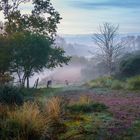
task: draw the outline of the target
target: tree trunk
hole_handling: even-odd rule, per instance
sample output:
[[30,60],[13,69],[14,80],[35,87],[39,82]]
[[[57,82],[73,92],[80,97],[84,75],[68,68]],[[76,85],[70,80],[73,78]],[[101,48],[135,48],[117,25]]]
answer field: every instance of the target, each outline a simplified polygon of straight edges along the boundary
[[27,75],[27,88],[31,87],[29,85],[29,77]]

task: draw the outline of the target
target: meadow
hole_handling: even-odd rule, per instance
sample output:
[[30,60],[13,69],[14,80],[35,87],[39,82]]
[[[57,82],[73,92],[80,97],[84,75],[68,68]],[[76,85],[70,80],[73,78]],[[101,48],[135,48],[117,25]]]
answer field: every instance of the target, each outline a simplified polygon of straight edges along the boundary
[[8,94],[11,95],[7,98],[3,97],[0,91],[1,100],[0,111],[0,139],[5,140],[67,140],[132,140],[136,140],[140,139],[140,92],[138,89],[122,88],[113,89],[109,82],[113,84],[117,81],[110,78],[105,77],[95,80],[93,80],[80,86],[72,86],[57,88],[28,89],[20,89],[21,96],[19,98],[19,89],[13,87],[4,89],[6,93],[16,93],[14,94]]

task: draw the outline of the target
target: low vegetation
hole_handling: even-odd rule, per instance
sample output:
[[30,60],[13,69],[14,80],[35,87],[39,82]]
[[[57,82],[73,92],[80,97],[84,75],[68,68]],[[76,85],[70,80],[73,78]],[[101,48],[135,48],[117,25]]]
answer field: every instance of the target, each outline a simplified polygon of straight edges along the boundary
[[75,113],[73,112],[78,113],[84,113],[99,112],[106,111],[108,107],[104,104],[103,103],[99,103],[95,102],[88,96],[81,96],[79,100],[74,103],[71,104],[67,107],[69,111]]
[[131,78],[130,77],[127,81],[127,84],[126,85],[128,89],[133,90],[140,90],[140,76],[136,76]]
[[[134,123],[130,123],[125,120],[125,114],[119,111],[120,115],[117,117],[117,113],[115,112],[119,106],[119,102],[114,109],[112,102],[111,101],[115,99],[105,102],[98,102],[95,96],[93,99],[89,96],[82,95],[78,99],[74,100],[69,100],[63,97],[52,97],[46,100],[46,102],[42,104],[41,102],[33,101],[24,102],[24,104],[20,106],[16,106],[16,105],[12,107],[8,105],[4,104],[0,104],[0,139],[5,140],[29,140],[33,139],[37,140],[41,140],[45,139],[50,140],[79,140],[77,139],[86,140],[96,140],[99,138],[110,139],[121,140],[129,138],[130,139],[135,137],[139,137],[139,121],[136,121],[137,118],[133,119]],[[135,117],[139,113],[135,109]],[[117,118],[123,116],[123,118]],[[131,133],[128,135],[128,131]],[[134,99],[133,102],[134,104]]]
[[117,90],[123,89],[124,90],[139,90],[140,88],[140,76],[136,76],[134,77],[128,78],[125,80],[121,80],[111,77],[105,77],[99,78],[95,80],[93,80],[89,82],[86,84],[85,85],[91,88],[107,88]]

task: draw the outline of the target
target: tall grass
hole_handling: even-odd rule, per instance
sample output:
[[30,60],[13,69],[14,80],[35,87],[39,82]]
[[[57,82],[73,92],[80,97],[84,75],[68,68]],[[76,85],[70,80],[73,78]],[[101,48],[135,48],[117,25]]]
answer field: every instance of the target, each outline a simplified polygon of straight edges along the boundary
[[65,107],[67,103],[66,104],[67,101],[61,97],[52,97],[51,99],[47,100],[47,102],[45,106],[45,114],[48,116],[49,120],[58,120],[62,118],[65,114],[66,112],[65,111]]
[[15,106],[12,108],[7,107],[2,105],[0,105],[0,139],[5,140],[33,140],[48,139],[57,140],[60,134],[65,132],[65,126],[63,122],[64,120],[66,111],[65,110],[66,101],[62,98],[57,97],[53,97],[53,98],[48,99],[46,105],[42,106],[35,102],[26,102],[21,106]]
[[86,95],[82,95],[84,96],[80,96],[78,103],[81,104],[89,104],[93,102],[93,101],[90,96]]
[[[16,109],[12,111],[8,111],[8,115],[7,124],[9,131],[9,136],[10,134],[10,129],[15,131],[13,137],[17,138],[18,137],[25,140],[32,139],[30,138],[38,139],[43,132],[46,126],[46,122],[45,118],[41,113],[37,104],[36,103],[32,103],[29,102],[25,103],[24,104],[22,107],[16,107]],[[17,132],[17,137],[16,135]],[[17,130],[16,128],[17,126]]]

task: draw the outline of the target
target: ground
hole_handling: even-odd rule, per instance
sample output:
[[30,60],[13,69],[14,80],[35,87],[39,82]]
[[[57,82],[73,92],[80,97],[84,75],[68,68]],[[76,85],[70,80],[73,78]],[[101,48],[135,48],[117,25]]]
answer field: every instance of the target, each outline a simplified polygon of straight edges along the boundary
[[[65,140],[68,137],[78,134],[78,135],[75,139],[76,140],[83,138],[83,140],[88,140],[92,137],[92,139],[91,140],[94,140],[93,137],[97,140],[112,140],[110,139],[117,140],[139,140],[140,138],[140,91],[135,91],[117,90],[113,90],[106,88],[90,88],[83,86],[66,86],[68,87],[51,88],[47,89],[45,88],[36,90],[32,90],[32,96],[27,94],[26,97],[27,100],[32,100],[36,99],[42,102],[46,101],[47,99],[55,96],[62,97],[72,103],[74,102],[75,103],[79,102],[80,97],[84,96],[93,101],[93,103],[100,103],[105,105],[109,108],[106,110],[100,110],[96,111],[94,110],[90,112],[81,112],[79,109],[79,113],[76,113],[72,112],[72,113],[68,115],[72,117],[66,119],[65,124],[68,128],[68,132],[64,134]],[[110,136],[106,136],[107,133]],[[73,140],[75,138],[73,136],[72,138]],[[81,138],[79,135],[80,132]],[[86,138],[84,139],[84,135]],[[93,134],[94,133],[94,137]]]

